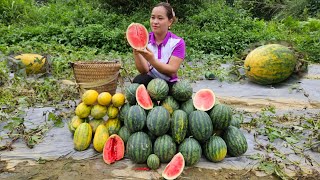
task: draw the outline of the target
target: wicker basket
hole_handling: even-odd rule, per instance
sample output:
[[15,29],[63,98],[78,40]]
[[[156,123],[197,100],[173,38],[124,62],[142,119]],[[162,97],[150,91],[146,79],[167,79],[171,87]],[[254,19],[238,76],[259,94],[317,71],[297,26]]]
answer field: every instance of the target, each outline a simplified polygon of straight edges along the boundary
[[104,92],[108,92],[112,95],[115,94],[117,87],[118,78],[120,73],[119,72],[121,65],[118,61],[79,61],[77,62],[71,63],[76,81],[79,87],[80,95],[82,95],[84,91],[89,89],[93,89],[99,92],[99,93]]

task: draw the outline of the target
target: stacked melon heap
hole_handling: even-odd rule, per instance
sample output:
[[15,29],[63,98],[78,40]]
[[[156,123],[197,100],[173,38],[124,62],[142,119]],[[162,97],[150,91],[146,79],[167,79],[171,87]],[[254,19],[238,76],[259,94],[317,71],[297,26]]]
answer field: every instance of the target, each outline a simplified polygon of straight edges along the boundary
[[232,118],[232,111],[230,107],[224,104],[216,103],[216,99],[212,90],[208,89],[200,89],[192,99],[193,90],[190,83],[184,80],[179,81],[173,85],[172,90],[169,96],[169,87],[165,80],[159,79],[154,79],[146,86],[133,83],[128,86],[125,93],[127,101],[121,108],[119,118],[125,125],[119,130],[119,135],[126,144],[126,154],[134,163],[146,163],[152,169],[157,169],[161,163],[166,163],[170,162],[164,171],[163,176],[168,179],[176,178],[182,172],[184,165],[191,166],[195,165],[203,154],[209,161],[218,162],[222,160],[226,157],[227,153],[231,156],[239,156],[245,153],[247,149],[247,142],[242,132],[239,130],[240,122]]
[[223,160],[228,153],[231,156],[239,156],[245,153],[247,149],[247,142],[242,132],[239,130],[240,122],[232,118],[232,111],[229,106],[218,103],[212,90],[208,89],[201,89],[192,97],[193,91],[191,84],[184,80],[182,80],[174,84],[170,93],[168,84],[163,79],[154,79],[146,86],[133,83],[127,86],[125,91],[125,95],[118,93],[112,96],[106,92],[98,94],[95,90],[89,90],[84,93],[82,97],[82,102],[76,107],[75,114],[69,124],[69,128],[74,134],[74,146],[76,150],[84,150],[88,148],[93,140],[93,146],[96,151],[103,152],[103,159],[108,165],[123,158],[124,154],[135,163],[146,163],[150,169],[158,169],[161,163],[168,163],[162,174],[167,179],[173,179],[179,176],[183,170],[184,166],[192,166],[198,163],[202,155],[212,162],[218,162]]
[[[105,144],[108,139],[118,140],[121,139],[117,134],[121,127],[121,123],[118,117],[119,113],[119,109],[125,102],[125,95],[121,93],[117,93],[112,96],[109,92],[103,92],[99,94],[96,90],[87,90],[81,97],[81,103],[77,105],[75,110],[75,114],[68,124],[69,130],[73,133],[74,141],[74,148],[79,151],[85,150],[89,147],[92,141],[95,151],[102,152]],[[105,117],[108,117],[107,122]]]

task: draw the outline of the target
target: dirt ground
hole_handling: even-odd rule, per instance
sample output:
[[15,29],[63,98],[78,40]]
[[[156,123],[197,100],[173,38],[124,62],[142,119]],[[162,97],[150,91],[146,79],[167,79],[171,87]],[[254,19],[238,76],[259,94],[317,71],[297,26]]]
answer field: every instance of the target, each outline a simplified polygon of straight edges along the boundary
[[[42,164],[29,165],[27,161],[20,163],[16,166],[14,171],[10,171],[6,169],[6,162],[0,162],[0,179],[5,180],[10,180],[43,179],[49,180],[60,179],[86,179],[84,180],[91,179],[163,179],[161,176],[161,170],[157,171],[149,170],[150,171],[138,170],[136,169],[146,167],[143,164],[130,167],[131,171],[129,172],[124,169],[128,168],[126,164],[121,161],[111,165],[105,164],[102,159],[98,158],[99,159],[81,160],[77,160],[67,159],[55,161],[49,161]],[[214,179],[218,180],[229,179],[237,179],[268,180],[277,179],[276,177],[272,176],[257,177],[254,172],[242,170],[240,171],[226,169],[218,170],[203,169],[195,167],[186,167],[178,179]],[[314,179],[310,177],[307,179]]]

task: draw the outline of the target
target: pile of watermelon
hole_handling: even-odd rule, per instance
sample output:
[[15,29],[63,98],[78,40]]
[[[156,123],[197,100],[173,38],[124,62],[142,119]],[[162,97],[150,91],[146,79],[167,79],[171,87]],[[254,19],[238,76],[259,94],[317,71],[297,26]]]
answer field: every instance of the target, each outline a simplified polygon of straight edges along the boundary
[[192,166],[198,163],[202,155],[210,161],[215,162],[222,161],[227,155],[236,157],[245,153],[248,147],[246,139],[241,130],[239,130],[240,122],[233,118],[232,109],[228,106],[217,101],[214,92],[209,89],[201,89],[192,97],[193,93],[193,89],[190,83],[185,80],[181,80],[173,85],[170,94],[167,82],[161,79],[154,79],[146,86],[133,83],[127,86],[125,91],[126,103],[120,108],[119,117],[123,125],[118,134],[125,143],[126,153],[127,157],[136,163],[146,163],[150,169],[157,169],[161,163],[168,163],[162,175],[167,179],[173,179],[179,176],[185,166]]

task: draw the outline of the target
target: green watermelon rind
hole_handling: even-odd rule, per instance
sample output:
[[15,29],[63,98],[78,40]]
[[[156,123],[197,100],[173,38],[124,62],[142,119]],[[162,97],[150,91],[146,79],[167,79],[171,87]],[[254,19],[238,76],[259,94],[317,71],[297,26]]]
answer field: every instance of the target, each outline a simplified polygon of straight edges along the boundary
[[222,137],[224,140],[227,146],[227,153],[231,156],[236,157],[240,156],[246,152],[248,148],[248,144],[246,139],[244,135],[241,130],[233,126],[229,126],[224,132]]
[[176,153],[177,148],[175,143],[172,138],[172,137],[166,134],[162,136],[160,136],[155,140],[154,145],[154,154],[156,154],[159,158],[161,163],[168,163],[173,157]]
[[178,151],[181,152],[184,157],[186,167],[187,166],[193,166],[199,162],[202,154],[202,150],[201,146],[197,140],[191,137],[187,138],[179,145]]
[[129,138],[126,145],[126,153],[129,159],[136,163],[144,163],[148,160],[147,159],[152,152],[152,143],[149,137],[146,133],[142,132],[134,132]]
[[161,106],[157,106],[150,110],[150,111],[147,116],[147,124],[146,122],[149,131],[153,134],[157,136],[159,136],[163,135],[169,130],[170,126],[170,116],[169,112],[163,107]]
[[152,100],[159,101],[164,100],[168,95],[169,91],[169,87],[166,81],[162,79],[158,78],[155,78],[150,81],[147,86],[147,90]]

